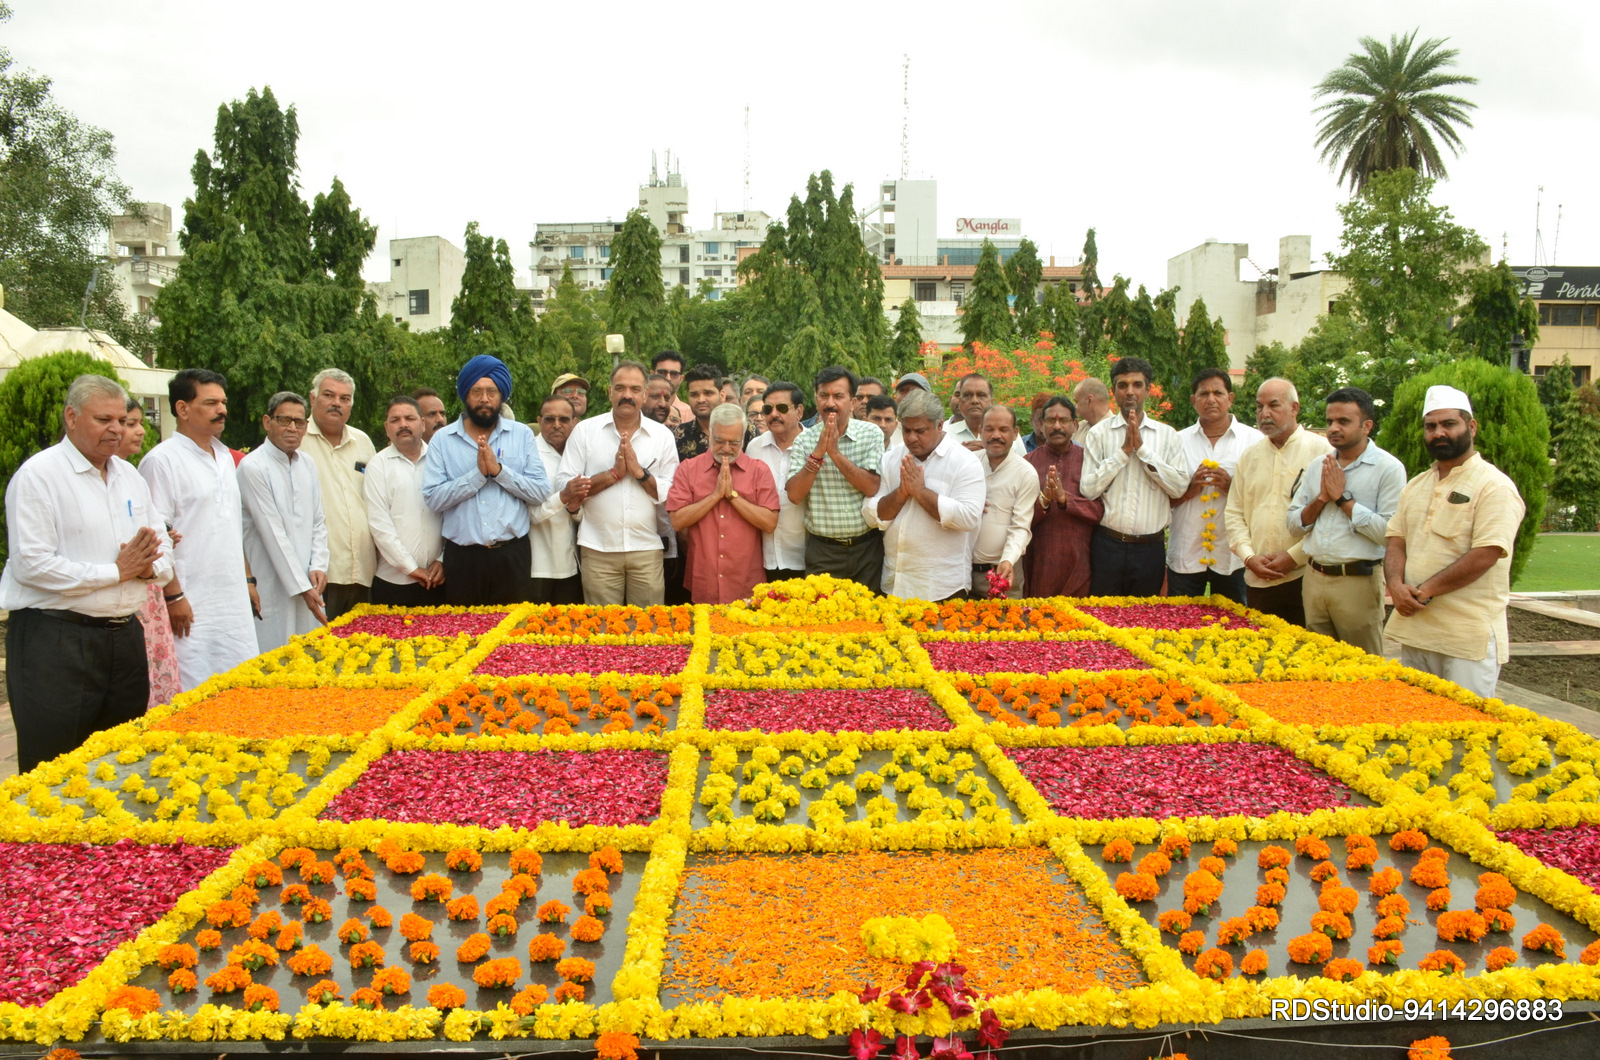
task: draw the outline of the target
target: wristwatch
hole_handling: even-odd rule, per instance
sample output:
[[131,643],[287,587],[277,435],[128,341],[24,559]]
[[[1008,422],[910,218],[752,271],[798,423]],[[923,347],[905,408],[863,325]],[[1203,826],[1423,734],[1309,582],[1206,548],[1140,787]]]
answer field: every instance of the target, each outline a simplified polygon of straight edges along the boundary
[[1355,498],[1352,492],[1346,490],[1340,497],[1336,503],[1341,506],[1347,502],[1354,502]]
[[737,490],[730,490],[730,495],[729,495],[731,499],[740,499],[740,496]]

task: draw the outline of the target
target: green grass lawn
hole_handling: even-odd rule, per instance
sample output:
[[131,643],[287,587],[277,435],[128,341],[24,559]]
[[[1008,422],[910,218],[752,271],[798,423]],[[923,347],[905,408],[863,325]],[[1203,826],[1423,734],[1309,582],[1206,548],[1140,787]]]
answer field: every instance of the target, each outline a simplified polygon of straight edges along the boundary
[[1572,534],[1556,535],[1546,534],[1540,536],[1522,576],[1513,587],[1514,591],[1526,592],[1600,589],[1600,534]]

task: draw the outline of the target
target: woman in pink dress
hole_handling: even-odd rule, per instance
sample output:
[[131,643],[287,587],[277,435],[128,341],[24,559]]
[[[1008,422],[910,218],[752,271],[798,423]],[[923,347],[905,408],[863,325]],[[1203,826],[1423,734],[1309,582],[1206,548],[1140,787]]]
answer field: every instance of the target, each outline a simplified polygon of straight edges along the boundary
[[[151,582],[147,587],[147,600],[138,613],[144,632],[148,662],[150,691],[147,709],[169,703],[182,689],[173,636],[163,595],[163,587]],[[142,407],[130,397],[123,441],[117,455],[127,461],[140,452],[146,432]]]

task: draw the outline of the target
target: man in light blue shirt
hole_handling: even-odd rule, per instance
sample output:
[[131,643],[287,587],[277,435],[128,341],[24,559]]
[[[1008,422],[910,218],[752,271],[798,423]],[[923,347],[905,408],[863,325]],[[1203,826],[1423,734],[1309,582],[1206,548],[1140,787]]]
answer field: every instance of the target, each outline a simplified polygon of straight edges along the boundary
[[519,603],[529,598],[531,561],[528,505],[542,505],[551,490],[532,430],[500,414],[513,389],[509,371],[501,360],[484,354],[471,358],[458,375],[457,390],[465,408],[460,419],[437,431],[427,451],[423,490],[424,502],[442,517],[443,557],[447,603],[458,606]]
[[1309,534],[1303,546],[1310,563],[1302,588],[1307,628],[1337,638],[1378,656],[1383,656],[1383,562],[1388,522],[1395,512],[1407,477],[1402,463],[1369,440],[1375,425],[1375,405],[1368,392],[1351,386],[1332,392],[1326,400],[1327,440],[1336,451],[1307,466],[1286,513],[1291,534]]

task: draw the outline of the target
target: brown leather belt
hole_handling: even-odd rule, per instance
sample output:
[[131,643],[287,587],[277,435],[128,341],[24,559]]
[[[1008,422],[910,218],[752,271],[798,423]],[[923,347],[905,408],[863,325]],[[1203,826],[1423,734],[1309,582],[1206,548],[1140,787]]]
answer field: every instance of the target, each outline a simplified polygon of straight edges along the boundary
[[1378,561],[1357,561],[1340,564],[1322,564],[1315,560],[1310,560],[1309,564],[1312,569],[1322,574],[1335,577],[1346,576],[1368,576],[1378,568]]
[[1102,526],[1097,526],[1096,532],[1101,533],[1115,540],[1125,543],[1142,543],[1159,542],[1163,540],[1164,532],[1160,531],[1143,535],[1130,535]]
[[37,609],[31,609],[38,613],[56,620],[87,627],[98,628],[120,628],[137,619],[137,613],[124,616],[91,616],[69,610]]

